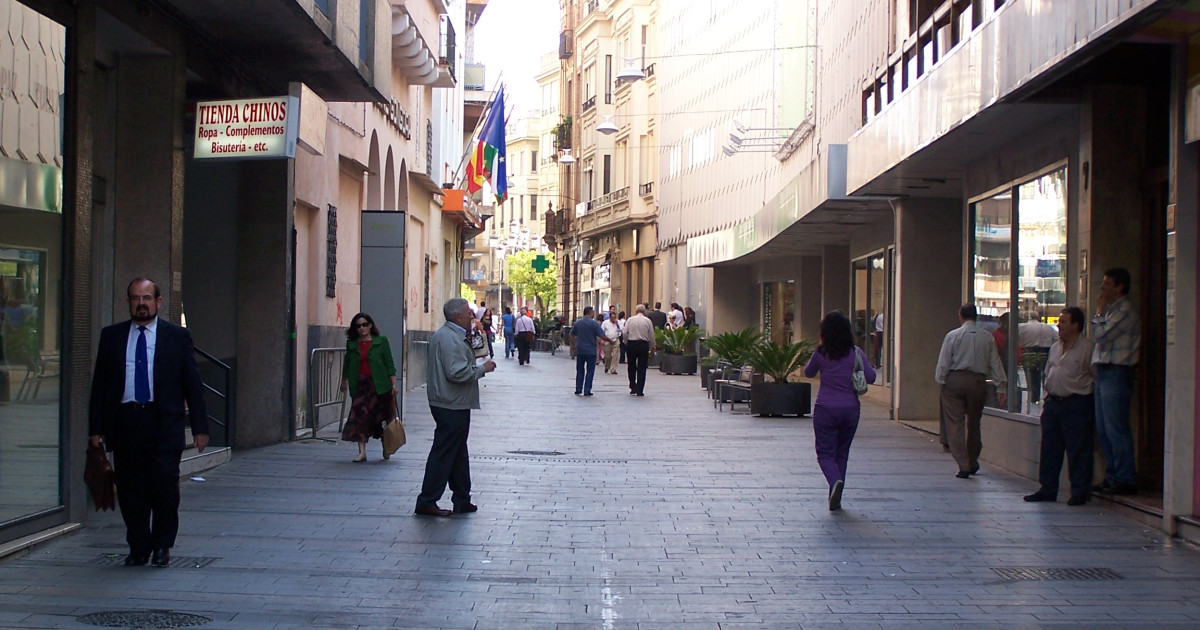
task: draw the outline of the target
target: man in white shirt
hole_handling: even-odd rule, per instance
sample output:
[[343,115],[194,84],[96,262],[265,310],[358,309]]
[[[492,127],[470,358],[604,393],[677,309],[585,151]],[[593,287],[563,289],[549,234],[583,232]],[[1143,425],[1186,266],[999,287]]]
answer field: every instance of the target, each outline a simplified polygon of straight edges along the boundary
[[610,306],[607,317],[604,320],[601,325],[606,338],[611,342],[604,350],[604,355],[605,373],[616,374],[616,366],[619,353],[614,345],[619,341],[622,328],[617,318],[617,311],[615,306]]
[[630,395],[643,396],[646,377],[646,372],[650,349],[655,339],[653,322],[647,317],[645,305],[639,304],[636,308],[635,316],[629,318],[623,332],[627,346],[627,367],[630,389]]
[[959,468],[956,477],[965,479],[979,471],[978,458],[982,447],[980,433],[982,411],[987,397],[987,377],[989,373],[996,383],[998,401],[1003,405],[1006,400],[1006,376],[992,335],[976,325],[977,309],[973,304],[964,304],[959,310],[960,326],[946,335],[941,348],[934,379],[941,387],[941,413],[946,433],[946,440]]
[[678,303],[671,303],[671,309],[672,309],[668,315],[668,324],[670,328],[678,328],[684,325],[685,318],[682,309]]
[[1027,502],[1056,502],[1064,452],[1066,453],[1071,488],[1068,506],[1084,505],[1088,500],[1093,471],[1093,449],[1092,436],[1094,428],[1093,395],[1093,379],[1090,369],[1093,345],[1082,333],[1086,317],[1079,307],[1068,307],[1062,311],[1058,326],[1059,340],[1050,347],[1045,380],[1046,399],[1041,416],[1041,442],[1039,476],[1040,487],[1038,491],[1023,498]]
[[515,341],[517,346],[519,365],[523,365],[530,362],[530,351],[533,339],[536,334],[536,329],[532,319],[527,309],[522,309],[520,317],[517,318],[514,324],[514,330],[516,337]]

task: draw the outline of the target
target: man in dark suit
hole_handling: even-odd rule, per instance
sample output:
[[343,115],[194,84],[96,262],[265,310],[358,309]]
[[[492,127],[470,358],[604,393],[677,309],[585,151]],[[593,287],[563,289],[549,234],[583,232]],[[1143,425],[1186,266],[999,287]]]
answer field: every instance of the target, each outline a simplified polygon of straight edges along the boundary
[[168,567],[178,528],[180,460],[185,444],[185,428],[189,415],[196,451],[204,451],[209,441],[207,415],[199,372],[193,356],[193,341],[188,330],[156,317],[162,300],[159,286],[147,278],[136,278],[126,288],[131,320],[103,328],[94,371],[89,410],[89,429],[91,444],[99,444],[102,438],[114,454],[118,502],[126,527],[130,552],[125,561],[125,566],[140,566],[150,562],[156,567]]
[[666,313],[661,310],[661,303],[656,301],[653,310],[648,310],[645,314],[651,321],[656,329],[664,329],[667,327],[668,317]]

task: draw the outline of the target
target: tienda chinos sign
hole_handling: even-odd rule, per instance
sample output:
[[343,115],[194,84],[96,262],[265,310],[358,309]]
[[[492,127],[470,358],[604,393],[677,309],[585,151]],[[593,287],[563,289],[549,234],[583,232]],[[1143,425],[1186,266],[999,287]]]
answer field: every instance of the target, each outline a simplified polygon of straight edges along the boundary
[[202,102],[196,104],[195,143],[194,157],[198,159],[294,158],[299,125],[299,99],[295,97],[282,96],[267,98]]

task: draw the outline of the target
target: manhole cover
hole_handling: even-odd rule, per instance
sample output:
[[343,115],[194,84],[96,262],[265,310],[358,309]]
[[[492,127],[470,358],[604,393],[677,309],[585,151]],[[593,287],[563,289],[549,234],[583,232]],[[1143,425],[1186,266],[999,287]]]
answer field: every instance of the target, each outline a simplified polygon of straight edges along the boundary
[[77,617],[77,621],[91,625],[110,628],[151,629],[183,628],[204,625],[213,620],[199,615],[163,610],[156,611],[114,611],[91,613]]
[[1113,580],[1124,579],[1121,575],[1108,568],[991,568],[997,575],[1007,580]]
[[[168,566],[172,568],[201,568],[205,567],[220,559],[215,557],[202,557],[172,556]],[[95,566],[115,566],[119,565],[123,566],[125,554],[107,553],[103,553],[93,560],[91,564]]]
[[538,456],[559,456],[566,453],[555,451],[544,451],[522,450],[508,451],[509,454]]

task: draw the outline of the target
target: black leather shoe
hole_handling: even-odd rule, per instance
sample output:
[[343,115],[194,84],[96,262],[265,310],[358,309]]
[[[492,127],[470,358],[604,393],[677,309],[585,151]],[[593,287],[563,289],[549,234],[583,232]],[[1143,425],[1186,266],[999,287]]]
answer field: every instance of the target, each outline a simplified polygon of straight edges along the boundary
[[141,566],[146,565],[149,561],[149,554],[143,553],[131,553],[124,559],[124,566],[130,567],[133,566]]
[[434,506],[422,508],[417,508],[414,513],[415,515],[420,516],[443,517],[451,516],[452,512],[453,511],[440,508],[435,505]]
[[1085,495],[1086,496],[1072,496],[1068,499],[1067,504],[1069,506],[1077,506],[1084,505],[1089,502],[1090,497]]
[[1138,488],[1136,484],[1130,483],[1117,483],[1112,487],[1111,492],[1114,495],[1136,495],[1138,492]]
[[970,473],[966,471],[958,471],[960,472],[956,473],[956,477],[962,479],[966,479],[970,477]]
[[164,568],[168,566],[170,562],[170,557],[169,548],[160,548],[154,550],[151,557],[151,566],[158,568]]
[[475,504],[471,503],[464,503],[466,504],[456,505],[453,508],[453,514],[461,514],[472,513],[476,512],[478,508]]
[[1026,502],[1056,502],[1056,497],[1048,494],[1044,494],[1041,492],[1037,492],[1032,494],[1024,496],[1023,499]]
[[1092,492],[1099,493],[1107,494],[1112,492],[1113,487],[1106,482],[1093,486],[1091,489]]

